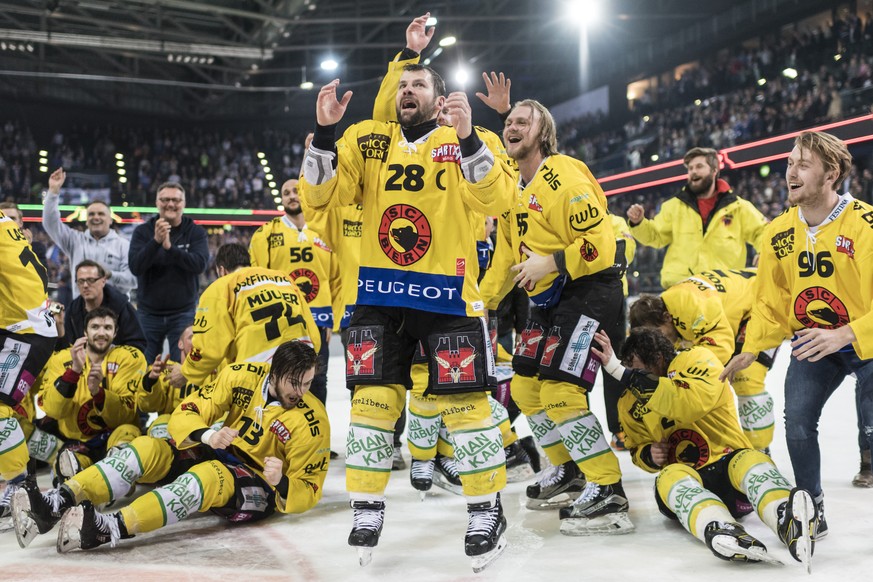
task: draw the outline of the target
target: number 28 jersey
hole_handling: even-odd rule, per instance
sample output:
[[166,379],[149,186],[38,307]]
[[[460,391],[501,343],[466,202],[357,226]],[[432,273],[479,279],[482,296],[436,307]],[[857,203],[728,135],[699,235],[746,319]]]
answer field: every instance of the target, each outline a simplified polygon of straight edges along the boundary
[[[488,173],[475,183],[468,181],[462,173],[460,148],[455,130],[450,127],[439,127],[411,143],[406,140],[398,123],[369,120],[351,126],[337,143],[337,175],[318,186],[304,181],[303,196],[310,207],[321,210],[360,202],[363,206],[363,223],[357,304],[402,307],[460,316],[481,316],[483,307],[477,284],[478,266],[475,235],[470,218],[473,214],[498,214],[507,209],[517,186],[503,152],[490,148],[495,160]],[[476,127],[477,134],[486,135],[488,130]],[[482,137],[484,143],[495,143]]]
[[224,359],[230,362],[265,362],[270,360],[275,349],[284,342],[298,340],[308,342],[317,352],[320,348],[320,336],[304,296],[286,273],[260,267],[245,267],[216,280],[202,293],[197,309],[193,326],[193,347],[183,364],[182,371],[188,382],[201,386]]

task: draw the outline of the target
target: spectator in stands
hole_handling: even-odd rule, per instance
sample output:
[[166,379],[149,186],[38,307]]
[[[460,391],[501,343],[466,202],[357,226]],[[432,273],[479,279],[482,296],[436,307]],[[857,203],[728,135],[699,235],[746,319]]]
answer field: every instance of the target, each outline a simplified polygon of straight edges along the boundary
[[85,335],[85,317],[87,313],[99,307],[109,308],[118,316],[114,342],[118,345],[130,346],[145,352],[146,346],[146,339],[137,317],[136,311],[125,295],[106,283],[106,271],[98,262],[86,259],[76,266],[75,282],[79,295],[66,311],[64,326],[64,344],[59,339],[59,347],[67,347]]
[[198,296],[200,275],[205,271],[209,258],[206,230],[183,215],[185,206],[185,191],[179,183],[167,182],[158,186],[155,199],[159,214],[136,228],[131,241],[129,259],[131,270],[138,277],[139,317],[147,339],[146,360],[151,363],[157,354],[163,353],[163,341],[168,340],[170,357],[175,361],[181,360],[177,341],[182,331],[193,322]]
[[[111,229],[112,219],[111,207],[101,201],[93,201],[87,207],[87,232],[80,232],[64,224],[61,219],[59,208],[59,195],[66,178],[64,168],[59,168],[50,175],[43,210],[43,226],[56,245],[69,257],[71,265],[75,265],[86,259],[99,262],[105,268],[106,276],[118,290],[126,294],[136,287],[136,281],[128,266],[129,241]],[[78,290],[73,286],[73,298],[78,297]]]
[[627,212],[631,233],[639,243],[657,248],[668,246],[661,271],[661,284],[665,289],[696,272],[715,269],[740,269],[746,266],[747,254],[746,243],[752,244],[757,253],[760,248],[760,237],[767,220],[751,203],[735,194],[726,181],[719,178],[718,155],[715,150],[707,148],[693,148],[685,154],[684,162],[688,172],[687,183],[674,197],[666,201],[653,219],[646,219],[643,205],[633,204]]

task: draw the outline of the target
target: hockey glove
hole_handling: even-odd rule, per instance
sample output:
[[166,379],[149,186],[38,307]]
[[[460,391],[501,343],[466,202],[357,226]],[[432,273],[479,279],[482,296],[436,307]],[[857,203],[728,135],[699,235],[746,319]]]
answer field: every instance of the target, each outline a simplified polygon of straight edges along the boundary
[[622,384],[630,391],[637,401],[644,405],[647,403],[658,387],[659,379],[657,376],[637,369],[626,369],[622,376]]

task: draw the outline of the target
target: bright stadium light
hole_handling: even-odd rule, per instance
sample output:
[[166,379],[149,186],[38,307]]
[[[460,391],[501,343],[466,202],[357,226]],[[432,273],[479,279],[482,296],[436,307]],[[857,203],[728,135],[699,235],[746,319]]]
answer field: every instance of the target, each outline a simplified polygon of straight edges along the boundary
[[313,82],[309,81],[305,81],[300,84],[300,88],[304,90],[308,90],[312,89],[314,85]]
[[320,65],[323,70],[330,71],[336,70],[338,68],[338,64],[336,60],[331,59],[327,59],[322,61]]
[[602,21],[604,12],[601,0],[569,0],[564,5],[564,13],[568,21],[578,23],[582,26],[589,27]]
[[790,79],[795,79],[798,75],[798,73],[796,69],[790,67],[786,68],[782,71],[783,76]]
[[427,19],[425,26],[428,27],[436,26],[438,22],[437,18],[432,16]]
[[468,81],[470,76],[468,70],[463,67],[459,67],[455,72],[454,76],[455,80],[459,85],[464,86]]
[[456,44],[457,40],[455,36],[446,36],[439,41],[439,47],[447,47]]
[[759,87],[760,86],[764,86],[767,82],[767,80],[766,79],[762,77],[763,78],[758,79],[757,83]]

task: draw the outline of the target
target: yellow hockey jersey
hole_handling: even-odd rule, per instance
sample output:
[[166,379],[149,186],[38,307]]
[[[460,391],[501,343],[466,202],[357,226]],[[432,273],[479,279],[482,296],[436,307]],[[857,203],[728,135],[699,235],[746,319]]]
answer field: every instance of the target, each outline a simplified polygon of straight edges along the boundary
[[124,424],[137,424],[136,396],[147,368],[144,355],[138,349],[128,346],[112,346],[100,366],[104,377],[102,393],[92,397],[86,381],[92,365],[87,358],[73,394],[62,393],[58,381],[72,365],[71,349],[66,349],[55,353],[48,361],[39,394],[39,405],[48,416],[57,420],[60,433],[63,438],[85,442],[103,433],[109,432]]
[[[171,368],[178,364],[169,359],[166,367],[155,382],[150,382],[146,372],[141,388],[136,395],[137,408],[142,412],[146,413],[169,414],[177,407],[180,402],[194,391],[198,389],[198,385],[188,382],[185,386],[178,388],[171,386],[168,380]],[[213,380],[215,375],[211,374],[207,381]]]
[[[499,239],[491,267],[480,285],[487,309],[495,309],[512,284],[513,272],[510,267],[528,259],[521,249],[527,249],[538,255],[545,256],[563,250],[570,281],[616,268],[614,274],[618,278],[625,270],[624,248],[618,258],[616,237],[608,214],[606,197],[585,164],[568,156],[558,154],[545,159],[530,183],[518,189],[516,198],[509,212],[502,214],[498,222]],[[567,278],[556,272],[548,274],[527,291],[532,301],[538,305],[548,306],[560,292]]]
[[820,328],[831,329],[850,324],[857,340],[852,346],[861,360],[873,358],[873,216],[873,207],[846,194],[840,197],[839,202],[824,223],[815,228],[808,228],[797,207],[790,208],[772,221],[764,231],[760,262],[758,289],[750,321],[747,327],[744,351],[755,353],[778,346],[787,337],[804,328]]
[[740,327],[740,323],[749,316],[754,298],[755,270],[715,270],[702,272],[683,280],[664,291],[660,296],[672,317],[673,323],[681,339],[678,347],[688,347],[692,345],[701,345],[711,350],[724,365],[735,352],[735,339]]
[[[364,211],[357,304],[410,308],[453,315],[482,316],[484,306],[476,283],[479,270],[470,213],[498,214],[507,208],[515,187],[513,176],[501,153],[492,149],[495,161],[489,172],[475,184],[470,182],[462,175],[460,149],[455,131],[449,127],[439,127],[412,143],[406,141],[398,124],[370,120],[351,126],[337,143],[337,175],[320,186],[304,183],[303,195],[310,207],[317,209],[346,206],[361,201]],[[488,130],[477,128],[480,137]]]
[[[338,319],[341,330],[348,327],[357,300],[358,278],[363,220],[363,207],[358,203],[325,211],[321,211],[305,208],[304,213],[308,222],[316,232],[323,233],[328,245],[332,248],[339,267],[340,285],[340,292],[333,294],[333,308],[335,323]],[[302,182],[297,189],[303,187]]]
[[240,432],[227,450],[263,476],[263,459],[269,455],[283,460],[283,471],[288,480],[288,495],[283,499],[277,494],[277,509],[284,513],[301,513],[313,507],[321,497],[328,468],[330,449],[330,427],[325,408],[317,398],[307,392],[295,408],[286,410],[268,394],[270,365],[266,364],[235,363],[222,370],[214,381],[202,387],[183,401],[171,416],[168,427],[172,439],[180,450],[196,446],[200,442],[187,438],[196,431],[206,429],[226,414],[224,425]]
[[0,327],[11,333],[24,334],[36,334],[47,337],[57,337],[57,329],[53,318],[48,311],[49,303],[47,295],[47,270],[34,253],[24,234],[14,221],[0,211],[0,287],[4,291],[0,295]]
[[306,225],[301,232],[285,215],[275,218],[261,227],[253,234],[250,245],[250,254],[252,266],[276,270],[288,275],[303,293],[317,326],[334,329],[334,321],[332,305],[334,295],[341,296],[341,284],[339,262],[331,247],[320,235],[318,231],[312,230]]
[[717,461],[734,450],[753,447],[740,428],[733,392],[729,383],[717,380],[723,367],[711,351],[701,346],[697,346],[680,351],[668,366],[668,376],[660,379],[658,387],[646,405],[641,404],[627,389],[618,401],[619,418],[625,433],[625,444],[631,450],[633,463],[649,472],[657,472],[663,467],[655,467],[645,462],[643,452],[646,445],[661,442],[669,442],[668,464],[681,463],[698,469]]
[[190,383],[200,386],[204,384],[208,376],[226,359],[230,362],[268,362],[277,347],[286,341],[297,340],[308,342],[317,352],[320,348],[320,335],[302,293],[285,273],[261,267],[245,267],[237,270],[214,281],[201,295],[194,322],[193,346],[182,367],[182,373]]

